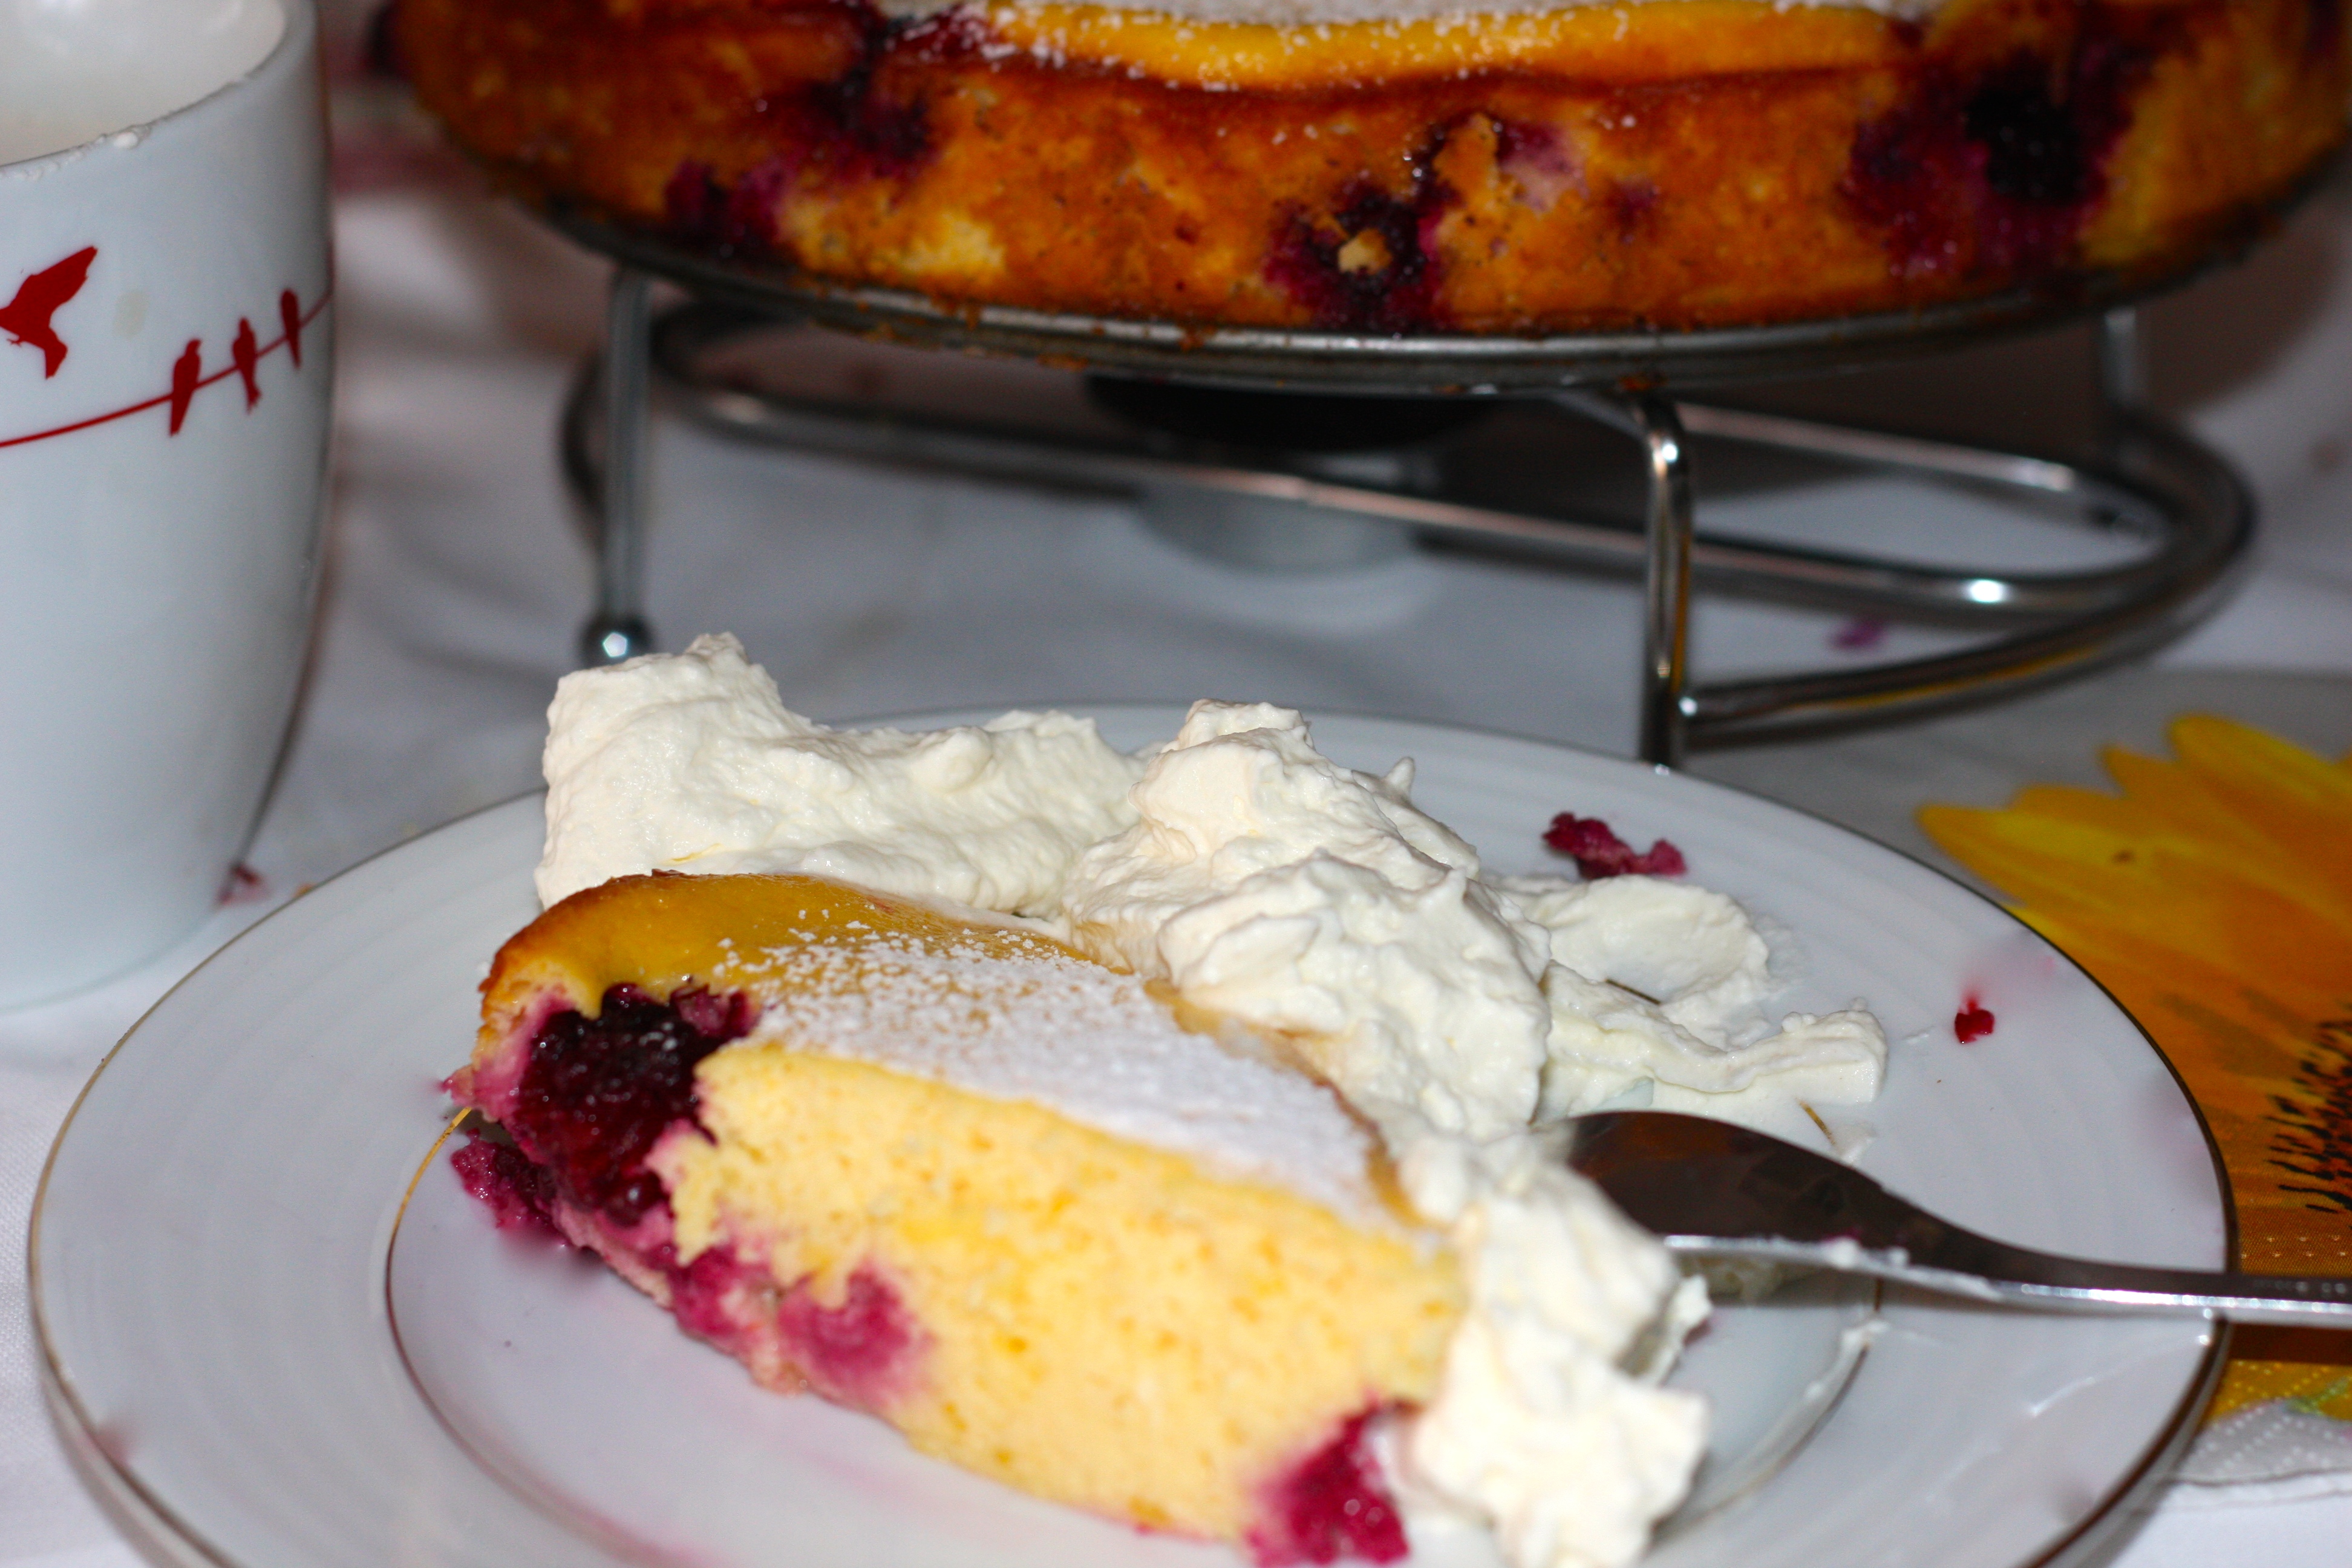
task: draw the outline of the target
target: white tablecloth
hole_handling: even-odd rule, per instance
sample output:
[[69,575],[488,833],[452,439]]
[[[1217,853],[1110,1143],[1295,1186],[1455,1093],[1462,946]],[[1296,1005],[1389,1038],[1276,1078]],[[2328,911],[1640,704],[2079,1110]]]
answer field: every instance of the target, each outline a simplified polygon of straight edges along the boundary
[[[1496,727],[1622,752],[1631,744],[1637,605],[1627,585],[1444,556],[1311,577],[1257,577],[1183,554],[1122,507],[887,474],[737,447],[667,424],[660,431],[650,612],[670,647],[707,628],[737,630],[801,710],[834,717],[978,705],[1223,694]],[[87,1074],[143,1009],[208,951],[299,889],[385,846],[534,785],[544,703],[570,658],[591,574],[555,480],[552,426],[558,395],[602,309],[602,268],[476,195],[411,185],[345,199],[340,225],[341,409],[331,574],[315,665],[288,766],[248,858],[261,885],[172,952],[84,995],[0,1016],[0,1235],[23,1237],[43,1154]],[[2352,671],[2352,200],[2339,189],[2315,204],[2251,263],[2165,301],[2151,318],[2158,393],[2245,468],[2267,511],[2256,570],[2228,608],[2163,657],[2177,663]],[[40,1405],[19,1245],[0,1268],[0,1564],[124,1568],[134,1560],[68,1473]],[[2286,1498],[2175,1487],[2118,1561],[2128,1568],[2262,1563],[2265,1568],[2336,1568],[2352,1540],[2352,1501],[2324,1479]],[[1710,603],[1698,626],[1701,665],[1720,669],[1819,661],[1835,623],[1818,616]],[[2044,344],[1957,363],[1949,383],[1995,400],[2063,360]],[[1874,495],[1856,489],[1727,521],[1834,531]],[[1922,549],[1942,548],[1921,510]]]

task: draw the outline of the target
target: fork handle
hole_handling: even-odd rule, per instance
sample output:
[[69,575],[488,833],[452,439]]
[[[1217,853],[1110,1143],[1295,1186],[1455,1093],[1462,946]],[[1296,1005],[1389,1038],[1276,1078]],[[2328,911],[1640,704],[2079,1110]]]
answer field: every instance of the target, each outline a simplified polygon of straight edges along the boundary
[[2111,1264],[2068,1258],[2004,1244],[1952,1226],[1934,1247],[1916,1257],[1899,1248],[1876,1250],[1848,1242],[1794,1242],[1774,1238],[1664,1237],[1669,1248],[1685,1255],[1737,1258],[1862,1274],[1957,1297],[2040,1309],[2123,1315],[2217,1315],[2240,1322],[2352,1329],[2352,1278],[2270,1276]]

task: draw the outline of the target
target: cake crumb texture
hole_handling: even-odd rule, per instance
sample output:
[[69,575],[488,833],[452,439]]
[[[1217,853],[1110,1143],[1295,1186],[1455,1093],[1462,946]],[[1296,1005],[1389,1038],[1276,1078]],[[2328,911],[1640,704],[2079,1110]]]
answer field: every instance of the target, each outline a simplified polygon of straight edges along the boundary
[[675,1208],[682,1258],[727,1238],[752,1244],[778,1281],[805,1281],[819,1306],[835,1305],[860,1269],[887,1279],[929,1342],[919,1381],[879,1410],[919,1448],[1042,1496],[1162,1530],[1239,1541],[1260,1518],[1266,1492],[1362,1412],[1428,1398],[1463,1304],[1451,1258],[1404,1235],[1358,1230],[1319,1206],[1269,1186],[1213,1179],[1184,1157],[1112,1138],[1032,1104],[992,1100],[869,1064],[828,1058],[771,1038],[715,1054],[701,1069],[702,1121],[717,1142],[682,1132],[656,1153]]

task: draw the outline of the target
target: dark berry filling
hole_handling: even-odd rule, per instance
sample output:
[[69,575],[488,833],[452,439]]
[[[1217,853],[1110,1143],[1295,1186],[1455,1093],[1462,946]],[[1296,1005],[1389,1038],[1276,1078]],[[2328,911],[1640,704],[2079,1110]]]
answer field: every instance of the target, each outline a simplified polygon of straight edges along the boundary
[[870,1267],[861,1267],[847,1279],[842,1302],[830,1308],[818,1303],[805,1280],[789,1291],[778,1310],[777,1321],[784,1348],[816,1390],[837,1402],[869,1408],[878,1408],[902,1379],[919,1343],[919,1328],[896,1291]]
[[754,1327],[773,1298],[772,1287],[765,1271],[744,1263],[730,1247],[719,1245],[706,1248],[690,1264],[679,1264],[674,1244],[665,1243],[650,1251],[647,1261],[666,1278],[670,1289],[671,1309],[685,1331],[734,1352],[738,1338],[747,1327]]
[[779,249],[773,219],[787,185],[805,173],[822,177],[901,178],[919,165],[931,151],[927,106],[919,97],[907,98],[894,90],[883,68],[894,52],[924,58],[944,58],[973,47],[975,22],[959,10],[923,19],[888,19],[864,0],[835,0],[839,9],[852,16],[859,38],[856,58],[841,77],[757,102],[778,152],[730,181],[698,160],[681,161],[664,187],[667,226],[682,239],[728,254],[771,255]]
[[1368,1428],[1376,1411],[1368,1409],[1345,1421],[1335,1436],[1271,1488],[1265,1518],[1249,1534],[1248,1544],[1255,1561],[1265,1568],[1301,1563],[1328,1563],[1347,1556],[1386,1563],[1405,1556],[1408,1547],[1402,1519],[1369,1448]]
[[866,176],[902,177],[920,163],[931,149],[926,103],[919,98],[905,99],[880,74],[886,55],[895,52],[924,60],[950,59],[976,47],[980,22],[959,8],[924,18],[886,18],[862,1],[857,6],[866,43],[857,61],[843,78],[811,89],[803,111],[807,132],[842,171]]
[[467,1127],[468,1142],[451,1155],[451,1162],[467,1192],[491,1210],[498,1228],[521,1227],[562,1239],[554,1219],[555,1189],[551,1175],[509,1142],[491,1140],[479,1127]]
[[722,997],[688,988],[664,1005],[630,984],[608,989],[593,1019],[571,1010],[552,1014],[537,1032],[504,1125],[525,1153],[548,1168],[560,1195],[625,1229],[664,1198],[659,1181],[643,1163],[668,1127],[697,1113],[694,1068],[704,1057],[749,1031],[758,1016],[757,1005],[740,992]]
[[723,1240],[680,1262],[664,1187],[644,1162],[663,1137],[682,1122],[697,1126],[696,1066],[712,1052],[750,1032],[759,1016],[758,1004],[747,994],[682,987],[666,1004],[626,984],[608,989],[593,1019],[570,1009],[551,1012],[528,1041],[521,1070],[499,1128],[468,1129],[472,1141],[451,1158],[467,1190],[490,1209],[499,1226],[536,1226],[604,1253],[642,1285],[654,1278],[666,1284],[669,1305],[685,1331],[743,1359],[764,1379],[797,1373],[828,1398],[868,1409],[882,1409],[914,1374],[925,1339],[897,1290],[869,1264],[852,1272],[838,1304],[820,1304],[806,1279],[782,1289],[758,1250]]
[[1891,264],[1904,275],[2036,274],[2057,269],[2068,261],[2083,222],[2105,194],[2106,156],[2130,121],[2131,100],[2162,47],[2156,22],[2105,6],[2086,10],[2083,30],[2059,57],[2023,51],[1965,76],[1936,61],[1918,69],[1899,106],[1861,128],[1852,147],[1843,191],[1864,217],[1883,228]]
[[1983,1006],[1976,996],[1970,995],[1965,999],[1954,1020],[1954,1034],[1961,1044],[1970,1043],[1991,1034],[1995,1027],[1995,1016]]
[[744,237],[729,233],[729,214],[732,187],[708,164],[695,160],[683,160],[673,172],[663,188],[667,226],[682,239],[724,250],[739,247]]
[[2081,201],[2092,178],[2083,150],[2083,128],[2066,107],[2051,97],[2048,71],[2032,56],[2021,56],[1983,82],[1963,106],[1962,123],[1966,139],[1982,149],[1980,163],[1985,184],[1994,192],[2015,202],[2067,205]]
[[794,165],[781,155],[769,157],[731,182],[720,179],[708,164],[690,160],[680,163],[665,186],[665,205],[669,228],[680,237],[728,256],[768,257],[777,250],[774,216]]
[[1333,211],[1321,215],[1294,206],[1283,214],[1265,268],[1266,278],[1309,311],[1318,328],[1397,335],[1437,325],[1438,273],[1433,241],[1437,224],[1455,199],[1454,193],[1432,173],[1432,163],[1444,138],[1441,131],[1415,162],[1416,174],[1409,195],[1394,196],[1369,178],[1359,178],[1343,189]]
[[1564,812],[1556,816],[1543,836],[1547,847],[1575,860],[1580,875],[1588,880],[1620,875],[1679,876],[1686,873],[1687,864],[1681,851],[1668,841],[1658,838],[1646,852],[1637,852],[1619,837],[1604,821]]
[[1490,115],[1495,141],[1495,158],[1497,168],[1516,175],[1527,171],[1563,178],[1574,178],[1577,170],[1557,128],[1549,124],[1524,122]]
[[1611,184],[1602,194],[1602,203],[1620,236],[1629,237],[1645,228],[1657,205],[1659,194],[1655,184],[1643,179]]

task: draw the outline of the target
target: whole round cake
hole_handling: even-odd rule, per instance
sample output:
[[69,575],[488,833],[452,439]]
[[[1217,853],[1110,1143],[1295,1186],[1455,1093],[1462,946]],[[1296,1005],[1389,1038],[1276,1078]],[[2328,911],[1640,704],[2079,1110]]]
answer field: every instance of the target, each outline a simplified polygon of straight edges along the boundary
[[2351,57],[2341,0],[1160,0],[1152,6],[866,0],[400,0],[393,39],[420,96],[460,142],[529,195],[703,248],[840,282],[911,289],[939,300],[1178,321],[1402,334],[1700,327],[1906,309],[2011,289],[2164,276],[2253,226],[2343,140]]

